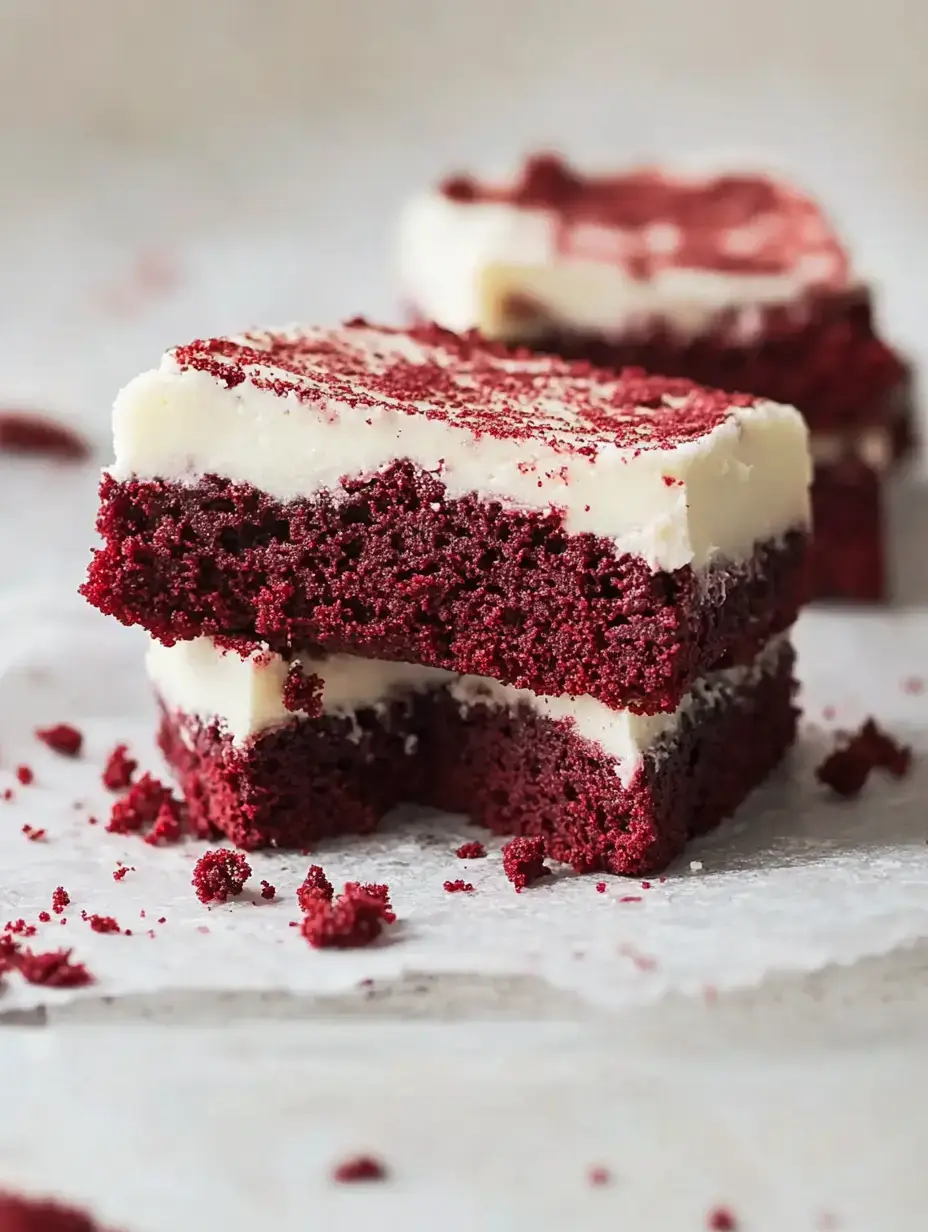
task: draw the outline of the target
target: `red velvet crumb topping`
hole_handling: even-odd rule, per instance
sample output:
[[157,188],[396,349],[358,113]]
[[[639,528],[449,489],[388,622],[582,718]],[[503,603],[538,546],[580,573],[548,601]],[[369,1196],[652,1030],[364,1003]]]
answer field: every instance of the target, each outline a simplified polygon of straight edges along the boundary
[[298,888],[296,894],[301,910],[306,911],[312,909],[312,904],[319,900],[331,902],[334,896],[334,888],[325,875],[321,866],[313,865],[309,869],[303,882]]
[[108,833],[123,834],[137,834],[147,827],[153,827],[144,840],[154,845],[160,841],[173,842],[179,839],[183,806],[181,801],[174,796],[170,788],[151,775],[146,773],[129,787],[128,791],[113,806],[106,828]]
[[462,844],[456,851],[456,856],[461,859],[471,859],[484,858],[486,855],[486,850],[483,844],[478,841],[469,841]]
[[313,948],[359,948],[369,945],[379,937],[385,924],[392,924],[396,918],[390,904],[388,887],[383,885],[364,885],[349,882],[345,885],[343,893],[330,901],[319,895],[307,897],[301,929],[302,935]]
[[27,823],[22,826],[22,833],[26,836],[29,841],[36,842],[46,841],[47,835],[47,831],[43,828],[36,828]]
[[872,718],[868,718],[857,732],[848,739],[845,737],[835,750],[825,758],[815,771],[817,779],[839,795],[846,798],[856,796],[863,788],[872,770],[883,769],[896,778],[904,777],[910,768],[912,753],[909,747],[901,745],[880,729]]
[[514,838],[504,846],[502,850],[504,871],[508,879],[515,887],[518,893],[525,888],[550,875],[551,871],[544,863],[545,848],[543,839],[539,836]]
[[112,875],[114,881],[122,881],[130,871],[136,871],[130,866],[119,866],[114,870]]
[[56,914],[62,914],[66,907],[70,905],[71,901],[69,894],[62,886],[58,886],[53,892],[51,901],[52,909]]
[[182,836],[182,819],[180,809],[180,802],[170,796],[162,802],[152,828],[144,837],[144,842],[152,846],[173,844],[179,842]]
[[54,751],[64,756],[75,757],[80,753],[83,742],[83,735],[78,729],[68,723],[60,723],[49,727],[37,729],[35,733],[38,739]]
[[387,1169],[381,1161],[369,1155],[361,1155],[344,1160],[335,1167],[332,1174],[335,1183],[349,1183],[382,1181],[387,1178]]
[[83,920],[88,923],[91,929],[95,932],[103,934],[117,933],[121,932],[121,928],[117,920],[111,916],[106,916],[99,914],[89,914],[83,911],[81,914]]
[[445,892],[456,893],[460,892],[469,893],[474,892],[474,887],[471,883],[467,882],[462,879],[447,880],[443,883]]
[[30,785],[34,780],[34,773],[28,765],[23,764],[18,766],[16,770],[16,776],[19,782],[23,785]]
[[261,897],[266,900],[269,901],[274,899],[276,895],[276,887],[266,880],[261,880]]
[[138,765],[137,761],[128,756],[128,746],[124,744],[117,744],[109,755],[102,774],[102,781],[105,787],[112,791],[120,791],[129,787]]
[[0,1232],[102,1232],[98,1224],[82,1212],[49,1199],[33,1199],[7,1193],[0,1193]]
[[[514,351],[470,333],[457,335],[430,323],[403,330],[357,321],[337,329],[287,333],[250,333],[240,340],[225,338],[197,340],[171,353],[180,369],[203,371],[231,389],[245,382],[281,397],[316,403],[320,384],[342,406],[347,421],[354,415],[361,431],[368,412],[388,402],[396,413],[448,422],[477,436],[544,441],[564,456],[572,452],[590,456],[599,445],[641,450],[670,447],[698,440],[725,421],[733,408],[753,405],[753,397],[710,390],[683,378],[647,375],[641,368],[598,369],[586,362]],[[571,417],[567,431],[562,417],[544,410],[546,402],[569,406]]]
[[498,202],[525,209],[550,211],[560,226],[559,248],[580,256],[578,245],[598,244],[592,253],[626,266],[636,278],[647,278],[664,268],[696,268],[736,274],[784,274],[815,260],[815,285],[840,289],[848,285],[848,256],[817,203],[797,190],[759,174],[730,174],[700,179],[675,177],[651,168],[607,176],[587,176],[570,167],[562,157],[552,153],[539,153],[527,159],[517,180],[507,187],[488,185],[458,174],[445,180],[439,188],[446,197],[462,203]]
[[229,898],[240,895],[246,882],[251,875],[251,868],[242,854],[228,849],[215,849],[206,852],[197,862],[194,869],[193,882],[198,899],[203,903],[225,903]]
[[67,461],[81,461],[87,458],[91,452],[88,442],[71,429],[46,418],[25,412],[0,411],[0,452],[41,455]]

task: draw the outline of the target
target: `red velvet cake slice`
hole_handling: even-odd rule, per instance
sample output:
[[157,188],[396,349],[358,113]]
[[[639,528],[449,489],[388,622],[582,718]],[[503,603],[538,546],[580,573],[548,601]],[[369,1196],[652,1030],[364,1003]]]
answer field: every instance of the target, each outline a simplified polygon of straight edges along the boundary
[[98,527],[106,544],[95,554],[83,592],[100,610],[144,627],[167,644],[205,634],[263,642],[280,654],[320,648],[486,676],[540,693],[590,695],[612,706],[651,712],[673,710],[696,678],[715,666],[749,661],[769,638],[792,624],[802,597],[809,508],[809,460],[805,425],[792,408],[631,371],[617,375],[553,358],[519,354],[430,327],[407,332],[354,323],[336,330],[296,329],[194,343],[168,353],[159,369],[135,379],[118,398],[114,414],[116,462],[102,482]]
[[776,765],[792,742],[795,730],[793,652],[785,635],[779,635],[749,664],[710,672],[692,686],[675,712],[648,716],[612,710],[590,697],[546,697],[481,678],[426,667],[341,656],[287,660],[263,650],[244,658],[204,638],[167,647],[153,640],[147,665],[162,707],[160,743],[181,784],[194,818],[248,848],[261,846],[304,847],[323,836],[372,830],[386,811],[403,800],[468,814],[498,834],[541,835],[547,855],[583,871],[603,870],[637,875],[658,871],[680,852],[688,838],[721,822]]
[[[799,407],[810,424],[816,472],[816,547],[813,585],[819,597],[879,598],[885,590],[880,493],[886,474],[911,444],[912,398],[907,367],[874,329],[869,288],[854,275],[845,248],[817,203],[788,185],[757,174],[691,177],[648,170],[608,176],[583,176],[552,155],[528,159],[519,177],[510,185],[490,185],[460,175],[412,202],[402,219],[399,269],[405,295],[418,315],[457,330],[478,329],[487,337],[619,369],[630,364],[727,389],[741,389]],[[858,554],[842,522],[861,536]]]

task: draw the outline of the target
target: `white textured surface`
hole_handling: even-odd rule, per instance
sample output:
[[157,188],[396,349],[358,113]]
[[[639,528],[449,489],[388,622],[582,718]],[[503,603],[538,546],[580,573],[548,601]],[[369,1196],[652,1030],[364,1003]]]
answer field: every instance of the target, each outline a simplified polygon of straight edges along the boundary
[[[125,845],[139,872],[112,883],[119,844],[89,828],[72,844],[70,802],[116,734],[148,741],[150,718],[141,665],[144,641],[82,611],[74,598],[95,506],[91,476],[0,460],[0,771],[28,755],[43,781],[0,811],[0,916],[37,910],[60,881],[124,919],[141,899],[170,918],[158,939],[95,936],[74,918],[65,929],[104,978],[91,996],[50,1006],[48,1027],[1,1031],[0,1182],[74,1194],[129,1232],[304,1227],[558,1232],[565,1227],[694,1232],[712,1201],[730,1202],[748,1232],[816,1232],[830,1211],[848,1232],[922,1232],[927,1204],[925,1167],[926,866],[925,765],[901,786],[876,780],[856,805],[821,805],[807,786],[772,785],[766,805],[708,841],[654,898],[635,906],[570,879],[516,898],[490,861],[472,867],[493,887],[465,900],[442,895],[433,878],[462,871],[444,829],[422,878],[388,866],[412,925],[372,962],[412,969],[401,985],[328,999],[170,992],[138,1000],[123,994],[132,983],[173,987],[216,962],[235,987],[296,981],[352,982],[339,957],[259,941],[246,925],[281,936],[289,910],[244,903],[206,914],[170,875],[177,857]],[[530,145],[565,142],[605,165],[653,153],[675,156],[696,144],[762,147],[827,200],[886,291],[885,314],[897,337],[924,357],[924,202],[928,184],[924,36],[928,7],[887,3],[641,0],[539,6],[526,0],[448,5],[228,0],[223,9],[193,0],[122,0],[0,0],[0,151],[0,401],[25,401],[87,423],[108,461],[108,412],[115,389],[175,341],[264,321],[391,313],[390,238],[401,201],[448,166],[510,161]],[[928,748],[926,698],[903,693],[900,677],[928,673],[928,503],[922,494],[896,510],[906,534],[904,607],[888,617],[815,615],[800,633],[812,714],[827,701],[849,725],[870,711]],[[608,986],[561,994],[529,976],[428,981],[411,971],[441,933],[498,964],[579,975],[567,947],[590,951]],[[365,1147],[383,1152],[397,1175],[390,1188],[339,1193],[325,1181],[330,1162]],[[80,716],[90,739],[87,763],[71,766],[34,747],[31,726]],[[760,979],[756,991],[634,1003],[684,975]],[[372,875],[379,859],[362,844],[319,854],[333,872]],[[139,293],[139,260],[164,253],[180,277],[158,295]],[[662,960],[650,974],[611,952],[628,940]],[[600,1161],[615,1168],[615,1186],[590,1191],[584,1171]],[[49,845],[27,845],[16,823],[49,824]],[[402,837],[390,859],[419,858],[421,839]],[[260,137],[235,141],[236,125],[266,118]],[[589,1008],[588,998],[627,1000],[628,1010]],[[16,994],[0,997],[0,1023],[15,1016]],[[116,152],[86,143],[86,128],[111,139]],[[537,931],[556,946],[527,961]],[[805,978],[795,968],[843,960]],[[64,140],[25,132],[44,123]]]

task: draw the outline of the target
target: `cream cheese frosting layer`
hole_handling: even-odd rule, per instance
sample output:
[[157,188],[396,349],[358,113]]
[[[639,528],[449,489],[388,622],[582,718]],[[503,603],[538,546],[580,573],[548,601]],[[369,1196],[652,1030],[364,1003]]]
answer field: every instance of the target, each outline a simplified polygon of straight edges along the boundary
[[[512,192],[475,185],[474,199],[462,199],[436,189],[413,198],[400,217],[397,272],[406,298],[424,316],[454,330],[480,329],[487,337],[524,341],[545,324],[618,337],[658,321],[691,338],[705,332],[720,314],[735,315],[731,327],[745,340],[762,327],[761,309],[790,306],[800,313],[809,294],[821,289],[846,290],[853,284],[842,247],[816,205],[795,191],[761,177],[708,178],[631,174],[611,180],[619,193],[637,181],[645,185],[635,227],[609,221],[608,200],[599,221],[593,206],[572,215],[569,206],[519,199],[517,186]],[[706,204],[673,223],[657,212],[649,220],[646,194],[650,185],[695,197],[703,193]],[[746,216],[733,199],[733,225],[719,224],[727,181],[731,195],[744,197],[745,185],[754,184],[783,211]],[[675,261],[675,253],[691,236],[709,237],[716,262]],[[750,254],[776,247],[778,262],[750,264]],[[609,181],[586,180],[594,201]],[[582,176],[577,182],[582,205],[584,192]]]
[[676,728],[696,701],[717,700],[720,704],[736,689],[773,670],[790,645],[785,634],[772,639],[752,664],[710,673],[696,683],[674,713],[645,716],[610,709],[593,697],[543,696],[480,676],[460,675],[440,669],[340,655],[319,660],[302,656],[290,661],[262,650],[247,657],[218,648],[211,639],[201,638],[167,647],[152,639],[147,656],[148,675],[165,706],[209,723],[217,720],[239,746],[264,732],[287,724],[299,718],[283,705],[284,682],[294,662],[322,681],[322,714],[353,719],[359,710],[376,708],[416,693],[446,689],[464,714],[478,707],[526,709],[553,722],[566,724],[604,756],[616,761],[616,774],[627,784],[647,752]]
[[706,393],[686,382],[623,378],[551,359],[482,352],[449,335],[427,340],[402,332],[355,325],[338,330],[296,328],[200,343],[166,353],[159,368],[137,377],[119,395],[114,408],[115,480],[160,479],[191,485],[207,474],[254,486],[283,503],[343,491],[343,478],[370,476],[405,458],[439,477],[450,500],[472,494],[514,509],[561,513],[567,533],[591,532],[614,542],[616,553],[639,555],[656,571],[750,558],[756,544],[808,525],[811,470],[807,430],[798,411],[771,402]]

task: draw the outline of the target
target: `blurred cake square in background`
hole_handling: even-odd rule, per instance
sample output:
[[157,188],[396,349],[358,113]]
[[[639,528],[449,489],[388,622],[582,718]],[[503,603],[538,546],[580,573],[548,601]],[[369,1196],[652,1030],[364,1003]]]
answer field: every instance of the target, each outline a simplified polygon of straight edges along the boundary
[[799,407],[809,424],[815,465],[812,587],[817,599],[886,600],[885,487],[913,442],[911,381],[906,362],[881,338],[874,320],[872,287],[855,274],[844,244],[814,199],[789,184],[746,172],[696,178],[648,168],[607,176],[584,176],[553,154],[528,159],[510,184],[488,184],[470,176],[456,175],[410,202],[401,221],[399,271],[405,299],[416,316],[458,331],[476,329],[490,338],[614,367],[635,366],[729,390],[745,391]]

